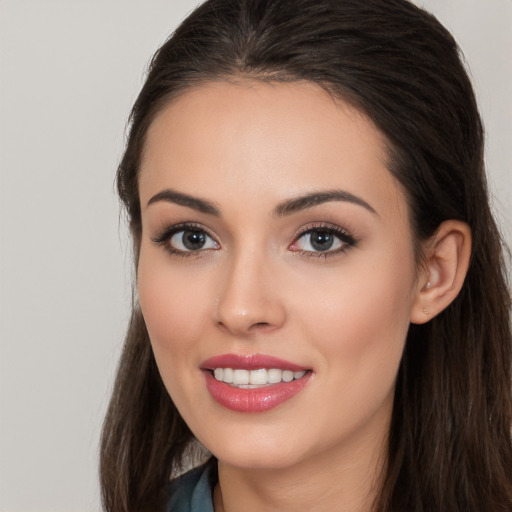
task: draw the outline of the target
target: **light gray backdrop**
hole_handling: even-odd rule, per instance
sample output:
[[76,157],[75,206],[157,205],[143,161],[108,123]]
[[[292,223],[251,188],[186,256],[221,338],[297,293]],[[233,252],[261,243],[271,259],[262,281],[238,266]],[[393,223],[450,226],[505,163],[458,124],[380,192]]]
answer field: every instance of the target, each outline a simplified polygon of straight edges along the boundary
[[[0,0],[0,512],[57,512],[96,511],[100,509],[96,467],[99,433],[126,324],[130,298],[131,261],[124,228],[119,225],[119,209],[113,186],[115,168],[122,151],[126,117],[142,83],[143,72],[152,53],[197,1],[189,0]],[[512,90],[512,0],[417,0],[438,15],[459,40],[471,68],[487,128],[487,159],[496,212],[511,242],[512,200],[512,103],[510,95]]]

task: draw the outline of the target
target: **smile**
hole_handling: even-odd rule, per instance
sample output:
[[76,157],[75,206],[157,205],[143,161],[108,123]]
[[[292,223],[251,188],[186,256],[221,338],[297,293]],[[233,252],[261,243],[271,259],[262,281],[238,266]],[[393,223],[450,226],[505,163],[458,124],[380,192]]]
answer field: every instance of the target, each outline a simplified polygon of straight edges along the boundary
[[231,354],[226,354],[211,358],[201,364],[201,369],[205,379],[206,387],[212,399],[223,407],[236,412],[264,412],[274,408],[286,402],[302,391],[311,379],[313,373],[311,369],[271,356],[260,354],[247,355]]
[[290,370],[286,370],[274,368],[269,369],[263,368],[252,370],[225,368],[215,368],[213,373],[216,380],[242,389],[254,389],[277,384],[284,382],[288,383],[301,378],[306,374],[305,370],[294,372]]

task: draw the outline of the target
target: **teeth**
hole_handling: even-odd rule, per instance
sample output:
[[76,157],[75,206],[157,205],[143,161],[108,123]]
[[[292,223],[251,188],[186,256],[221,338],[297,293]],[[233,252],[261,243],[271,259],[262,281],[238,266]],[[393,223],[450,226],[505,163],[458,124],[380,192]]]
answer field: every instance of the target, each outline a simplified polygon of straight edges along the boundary
[[249,383],[252,384],[267,384],[267,370],[265,369],[259,369],[257,370],[253,370],[249,371]]
[[273,384],[281,382],[282,376],[282,370],[278,369],[271,369],[267,371],[268,379],[268,383]]
[[282,380],[285,382],[291,382],[294,378],[294,374],[292,371],[288,370],[284,370],[282,374]]
[[214,371],[214,376],[216,380],[244,388],[259,387],[271,384],[276,384],[282,382],[290,382],[296,379],[300,379],[305,375],[306,371],[293,372],[289,370],[273,369],[263,369],[250,370],[226,368],[216,368]]
[[221,370],[223,373],[222,378],[217,380],[221,380],[226,383],[233,383],[234,374],[233,369],[229,368],[221,369],[223,368],[218,368],[215,370]]
[[238,385],[244,385],[249,384],[250,376],[250,372],[240,369],[234,369],[233,372],[233,384]]

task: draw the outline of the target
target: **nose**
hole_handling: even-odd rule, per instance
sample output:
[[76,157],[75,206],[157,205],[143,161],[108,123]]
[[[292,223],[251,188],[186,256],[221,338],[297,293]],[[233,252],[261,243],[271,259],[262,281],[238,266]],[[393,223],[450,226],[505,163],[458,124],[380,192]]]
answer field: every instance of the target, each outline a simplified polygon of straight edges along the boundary
[[271,332],[281,327],[286,319],[286,309],[274,267],[270,261],[271,258],[260,257],[253,251],[246,251],[245,254],[234,256],[226,267],[217,302],[217,308],[215,321],[218,327],[237,337],[245,337],[260,332]]

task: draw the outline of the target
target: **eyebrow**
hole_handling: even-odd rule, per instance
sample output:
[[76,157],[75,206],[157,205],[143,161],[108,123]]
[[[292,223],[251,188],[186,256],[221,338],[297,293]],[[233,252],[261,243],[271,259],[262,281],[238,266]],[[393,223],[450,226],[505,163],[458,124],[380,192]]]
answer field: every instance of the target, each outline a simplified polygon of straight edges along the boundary
[[171,202],[172,203],[194,209],[200,212],[218,217],[220,217],[220,210],[212,202],[175,191],[170,189],[166,189],[151,197],[147,204],[149,206],[154,203],[161,201]]
[[374,214],[378,215],[375,209],[369,204],[361,198],[349,192],[343,190],[335,189],[305,195],[287,200],[279,205],[274,210],[274,215],[280,217],[289,215],[298,211],[313,207],[327,202],[338,201],[348,202],[362,207]]
[[[374,214],[378,215],[375,209],[369,204],[361,198],[349,192],[342,190],[336,189],[308,194],[287,200],[279,204],[273,211],[274,216],[283,217],[305,209],[329,202],[336,201],[348,202],[362,207]],[[221,213],[219,209],[213,202],[169,189],[165,189],[151,197],[147,204],[147,206],[160,201],[164,201],[194,209],[202,213],[220,217]]]

